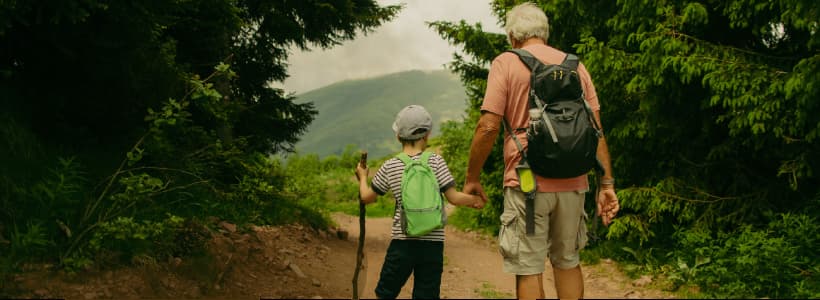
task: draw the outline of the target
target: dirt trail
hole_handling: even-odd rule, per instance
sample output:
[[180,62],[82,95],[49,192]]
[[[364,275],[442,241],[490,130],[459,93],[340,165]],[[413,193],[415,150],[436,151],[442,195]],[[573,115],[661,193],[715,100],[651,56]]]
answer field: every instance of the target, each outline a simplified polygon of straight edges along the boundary
[[[359,231],[357,217],[337,213],[332,216],[341,230],[318,231],[299,225],[276,226],[252,226],[249,231],[237,230],[236,226],[215,219],[207,254],[199,257],[170,258],[166,261],[133,261],[129,267],[98,269],[93,268],[72,276],[47,265],[27,266],[25,272],[0,285],[0,298],[124,299],[151,298],[186,299],[333,298],[352,298],[352,282]],[[464,232],[448,227],[446,231],[445,262],[441,293],[442,298],[514,298],[514,276],[502,272],[502,260],[494,240],[472,233]],[[671,298],[671,294],[637,284],[619,272],[611,262],[591,266],[584,266],[586,298]],[[367,218],[366,226],[367,285],[361,293],[360,298],[375,298],[374,290],[390,238],[390,218]],[[548,299],[555,296],[551,270],[548,264],[543,280]],[[412,276],[398,298],[411,298]]]
[[[445,262],[441,293],[442,298],[514,298],[514,276],[502,271],[502,260],[494,240],[474,234],[446,227]],[[672,298],[672,294],[633,286],[633,281],[621,273],[610,263],[605,262],[594,266],[582,266],[585,274],[585,298]],[[368,260],[367,285],[362,298],[375,298],[374,290],[389,241],[391,220],[387,218],[368,218],[366,224],[366,255]],[[357,241],[359,231],[357,218],[337,213],[334,217],[341,228],[350,232],[350,241]],[[556,298],[553,286],[552,270],[548,262],[544,276],[544,285],[547,298]],[[401,292],[398,298],[410,298],[412,289],[412,276]],[[342,266],[341,272],[351,279],[353,266]],[[340,251],[337,255],[346,255]],[[355,257],[354,253],[349,257]]]

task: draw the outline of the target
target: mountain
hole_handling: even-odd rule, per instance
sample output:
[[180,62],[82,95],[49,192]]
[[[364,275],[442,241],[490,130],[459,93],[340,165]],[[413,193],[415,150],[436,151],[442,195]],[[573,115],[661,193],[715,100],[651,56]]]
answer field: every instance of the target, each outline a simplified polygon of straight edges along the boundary
[[344,81],[298,95],[295,102],[300,103],[312,102],[319,114],[296,145],[296,149],[300,154],[314,153],[322,157],[333,154],[341,154],[347,145],[355,144],[358,149],[368,151],[370,158],[379,158],[398,152],[401,148],[392,129],[392,124],[398,111],[407,105],[416,104],[424,106],[431,114],[434,123],[432,136],[436,136],[439,132],[441,123],[446,120],[461,119],[467,106],[465,90],[457,76],[446,70],[424,71],[415,70],[397,73],[366,79]]

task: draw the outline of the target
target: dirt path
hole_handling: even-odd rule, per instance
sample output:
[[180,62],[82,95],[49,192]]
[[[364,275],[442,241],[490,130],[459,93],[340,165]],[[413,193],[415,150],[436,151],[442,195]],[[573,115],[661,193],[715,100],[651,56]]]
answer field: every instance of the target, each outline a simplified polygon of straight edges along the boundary
[[[246,231],[237,230],[236,226],[215,219],[207,256],[171,258],[166,261],[148,261],[117,268],[90,269],[76,274],[67,274],[48,265],[34,265],[0,285],[0,298],[126,299],[162,298],[173,299],[244,299],[277,298],[319,299],[326,298],[343,299],[352,297],[352,282],[359,231],[357,217],[337,213],[332,216],[342,230],[318,231],[300,225],[272,226],[252,226]],[[445,262],[441,292],[442,298],[478,299],[483,298],[514,298],[514,276],[502,272],[502,262],[494,240],[448,227],[446,231]],[[637,287],[611,263],[584,266],[586,298],[671,298],[671,294],[646,287]],[[374,290],[390,238],[390,218],[367,218],[366,225],[367,286],[360,293],[360,298],[375,298]],[[544,276],[544,285],[547,298],[555,298],[551,270],[548,264]],[[412,276],[398,298],[411,298]],[[347,238],[339,238],[339,233],[348,234]]]
[[[447,227],[445,246],[445,262],[441,293],[442,298],[514,298],[514,276],[502,272],[502,260],[494,240],[485,238],[478,235],[464,232]],[[621,273],[610,263],[603,263],[593,266],[582,266],[585,274],[585,297],[590,298],[672,298],[671,294],[660,291],[634,287],[631,280]],[[368,285],[361,297],[366,298],[375,298],[374,290],[390,238],[390,218],[368,218],[366,224],[366,253],[368,264],[367,281]],[[356,242],[359,234],[358,218],[342,214],[337,214],[333,216],[342,229],[347,230],[350,234],[349,241]],[[544,285],[547,298],[556,298],[553,283],[552,270],[548,262],[544,276]],[[339,264],[343,278],[352,278],[353,265]],[[412,289],[412,276],[401,292],[399,298],[410,298]],[[337,257],[355,257],[355,246],[352,253],[345,253],[348,248],[338,248]]]

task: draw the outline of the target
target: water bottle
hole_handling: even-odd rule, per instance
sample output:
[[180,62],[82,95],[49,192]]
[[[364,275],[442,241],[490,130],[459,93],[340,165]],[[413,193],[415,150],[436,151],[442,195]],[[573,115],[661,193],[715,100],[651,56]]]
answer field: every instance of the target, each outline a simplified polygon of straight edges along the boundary
[[520,188],[523,192],[527,193],[534,192],[536,188],[536,183],[535,176],[532,172],[530,167],[526,161],[522,160],[516,167],[515,169],[518,177]]

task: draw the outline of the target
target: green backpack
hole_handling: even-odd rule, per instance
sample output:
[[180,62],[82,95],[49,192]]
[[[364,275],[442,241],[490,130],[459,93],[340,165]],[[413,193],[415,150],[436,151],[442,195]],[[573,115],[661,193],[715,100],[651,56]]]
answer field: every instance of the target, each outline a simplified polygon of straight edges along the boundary
[[404,163],[405,167],[402,177],[401,186],[402,211],[401,220],[402,231],[407,235],[413,237],[422,236],[436,229],[443,228],[445,215],[443,211],[444,202],[439,190],[439,185],[436,177],[428,162],[432,152],[423,152],[418,160],[414,160],[404,153],[400,153],[396,157]]

